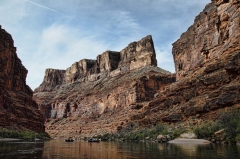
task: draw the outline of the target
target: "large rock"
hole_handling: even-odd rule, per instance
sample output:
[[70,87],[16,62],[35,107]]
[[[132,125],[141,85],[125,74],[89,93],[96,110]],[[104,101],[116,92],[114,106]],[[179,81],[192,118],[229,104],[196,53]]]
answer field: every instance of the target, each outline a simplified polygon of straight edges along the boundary
[[33,93],[29,86],[26,83],[27,69],[22,65],[21,60],[17,57],[16,50],[13,40],[10,34],[3,30],[0,25],[0,122],[0,127],[12,128],[16,127],[21,128],[27,128],[27,129],[39,132],[44,132],[43,118],[40,114],[38,110],[38,106],[35,101],[32,100]]
[[157,66],[157,62],[156,57],[154,46],[151,35],[146,37],[137,42],[130,43],[127,47],[120,52],[121,60],[119,63],[119,65],[123,67],[127,64],[130,64],[130,70],[136,69],[142,67],[151,65],[153,66]]

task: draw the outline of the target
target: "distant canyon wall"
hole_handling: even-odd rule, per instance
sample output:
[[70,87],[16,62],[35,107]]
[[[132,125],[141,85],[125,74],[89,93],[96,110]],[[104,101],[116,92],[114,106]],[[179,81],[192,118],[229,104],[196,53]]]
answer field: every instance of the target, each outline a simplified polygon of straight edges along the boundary
[[[158,96],[158,92],[168,85],[175,81],[175,76],[172,76],[169,72],[157,67],[156,68],[157,62],[153,41],[151,36],[147,36],[139,41],[130,43],[126,48],[119,52],[111,51],[107,51],[97,56],[97,60],[89,60],[85,59],[75,63],[70,67],[65,70],[46,69],[44,81],[34,92],[34,98],[37,102],[42,113],[46,121],[46,131],[53,136],[57,134],[60,135],[59,129],[66,131],[62,135],[69,133],[80,134],[90,134],[99,129],[101,124],[101,131],[110,132],[117,131],[121,125],[130,122],[128,113],[142,108],[144,104],[137,104],[146,101],[150,101]],[[53,123],[53,121],[58,121],[60,122]],[[61,123],[65,120],[65,124]],[[90,124],[93,127],[89,128]],[[71,124],[69,120],[73,121]]]
[[129,44],[126,48],[119,52],[113,51],[107,51],[97,56],[97,60],[84,59],[74,63],[73,65],[65,70],[46,69],[44,78],[43,82],[39,87],[35,89],[35,92],[48,91],[52,90],[54,88],[63,84],[69,84],[78,81],[80,82],[93,81],[97,80],[105,76],[115,76],[118,74],[122,73],[147,66],[157,66],[156,56],[153,41],[150,35],[137,42],[133,42]]

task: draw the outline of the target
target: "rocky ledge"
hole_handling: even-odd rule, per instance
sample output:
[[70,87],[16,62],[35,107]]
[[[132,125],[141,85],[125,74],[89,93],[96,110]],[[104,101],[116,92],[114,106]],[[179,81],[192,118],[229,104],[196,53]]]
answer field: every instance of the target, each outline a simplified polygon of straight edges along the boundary
[[43,83],[35,91],[34,96],[45,119],[46,131],[52,136],[57,137],[69,135],[77,137],[130,130],[136,123],[141,126],[146,126],[155,125],[159,123],[187,123],[189,126],[216,119],[221,111],[229,107],[234,107],[239,108],[240,98],[240,18],[240,0],[212,0],[196,18],[193,25],[173,44],[173,55],[175,64],[176,74],[172,74],[157,67],[156,57],[151,36],[144,38],[138,42],[131,43],[128,47],[119,52],[114,52],[108,51],[97,57],[97,60],[82,60],[74,64],[66,70],[58,70],[48,69],[46,71]]
[[0,27],[0,122],[0,126],[7,128],[25,128],[33,131],[40,132],[44,132],[45,127],[44,126],[44,121],[38,109],[38,105],[36,103],[32,98],[34,92],[30,88],[26,83],[27,69],[22,65],[21,61],[17,56],[16,51],[16,47],[14,47],[14,43],[12,38],[10,34]]

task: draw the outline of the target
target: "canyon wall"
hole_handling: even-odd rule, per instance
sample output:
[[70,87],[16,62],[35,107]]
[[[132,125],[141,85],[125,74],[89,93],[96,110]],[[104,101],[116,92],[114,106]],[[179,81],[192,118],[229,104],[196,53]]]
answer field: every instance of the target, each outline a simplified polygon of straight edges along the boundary
[[147,66],[157,66],[156,56],[153,41],[150,35],[137,42],[133,42],[129,44],[126,48],[119,52],[111,51],[107,51],[97,56],[97,59],[95,60],[84,59],[74,63],[73,65],[65,70],[47,69],[45,73],[44,80],[40,86],[34,90],[35,92],[48,91],[58,88],[57,86],[78,82],[94,81],[104,77],[111,76],[115,76],[119,74],[125,73],[129,71]]
[[[121,52],[107,51],[97,56],[97,60],[90,60],[84,59],[77,62],[65,70],[61,70],[47,69],[45,75],[43,83],[39,87],[35,89],[34,96],[46,121],[46,130],[50,135],[55,136],[65,135],[72,133],[76,135],[91,134],[98,132],[116,132],[121,127],[129,122],[129,113],[133,111],[141,109],[143,106],[142,102],[149,101],[157,97],[159,92],[167,85],[175,81],[175,77],[168,72],[160,68],[156,67],[157,63],[153,41],[151,36],[147,36],[139,41],[131,43],[124,49]],[[59,132],[60,129],[64,131]]]
[[26,83],[27,69],[22,65],[21,61],[17,56],[16,51],[16,47],[14,47],[14,43],[11,35],[4,30],[0,27],[0,111],[0,126],[8,128],[24,128],[35,131],[40,132],[44,132],[43,118],[40,114],[38,110],[38,106],[32,98],[34,92],[30,88]]
[[[132,130],[135,125],[146,127],[162,123],[175,124],[173,123],[182,124],[187,127],[193,126],[217,119],[220,112],[232,107],[240,109],[240,15],[240,0],[213,0],[205,8],[195,19],[194,24],[174,43],[172,52],[175,64],[176,74],[172,74],[157,67],[156,66],[156,57],[152,40],[149,36],[137,42],[133,42],[126,48],[119,52],[106,52],[98,56],[96,60],[92,60],[90,65],[76,63],[71,68],[64,72],[46,77],[48,83],[43,83],[35,91],[34,96],[45,119],[46,130],[52,137],[63,137],[70,134],[74,137],[88,136],[116,132],[123,132]],[[58,78],[64,77],[65,78],[52,80],[53,77]]]
[[212,3],[208,4],[202,12],[195,18],[194,23],[186,32],[182,34],[180,39],[173,44],[173,51],[172,51],[174,59],[177,80],[179,80],[185,76],[191,71],[200,66],[205,66],[209,61],[213,61],[219,59],[226,54],[235,50],[239,49],[240,24],[239,5],[239,0],[212,0]]
[[159,97],[149,102],[143,111],[132,116],[132,120],[136,120],[144,125],[148,125],[151,123],[165,122],[169,123],[178,122],[186,122],[188,127],[191,121],[192,125],[200,124],[208,120],[213,120],[217,119],[220,112],[230,108],[228,107],[240,108],[240,52],[240,7],[240,0],[213,0],[212,3],[208,4],[203,11],[195,19],[194,23],[186,32],[181,35],[180,39],[173,44],[173,55],[175,64],[177,81],[166,87],[163,91],[159,93]]

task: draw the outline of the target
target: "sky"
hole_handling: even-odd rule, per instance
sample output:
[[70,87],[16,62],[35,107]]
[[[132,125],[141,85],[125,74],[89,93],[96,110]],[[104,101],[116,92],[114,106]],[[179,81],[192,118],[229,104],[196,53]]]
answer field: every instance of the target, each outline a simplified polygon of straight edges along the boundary
[[193,24],[195,18],[211,0],[0,0],[0,24],[7,32],[11,34],[14,40],[14,46],[17,47],[17,54],[28,71],[26,82],[33,90],[40,85],[43,80],[45,69],[49,68],[60,69],[65,69],[69,67],[74,63],[82,59],[96,59],[96,56],[107,50],[120,51],[126,47],[130,42],[137,41],[148,35],[152,35],[158,62],[158,66],[173,73],[175,72],[172,54],[172,44],[187,30],[189,26]]

